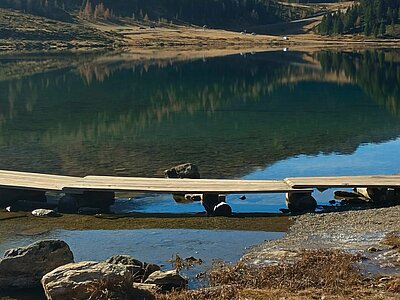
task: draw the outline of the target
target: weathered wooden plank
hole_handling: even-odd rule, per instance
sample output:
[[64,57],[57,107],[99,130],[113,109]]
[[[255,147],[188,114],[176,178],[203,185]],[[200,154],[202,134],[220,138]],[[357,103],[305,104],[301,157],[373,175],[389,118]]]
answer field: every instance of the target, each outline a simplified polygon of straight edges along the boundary
[[61,191],[65,186],[70,185],[74,182],[81,178],[77,177],[65,176],[56,175],[23,172],[0,170],[0,187],[22,189],[38,190],[49,191]]
[[281,193],[295,191],[299,190],[290,187],[281,180],[235,180],[201,179],[174,179],[152,178],[128,177],[92,176],[87,176],[71,185],[65,187],[64,191],[68,192],[80,191],[84,190],[89,191],[123,191],[146,192],[173,193],[224,193],[228,194],[239,193]]
[[320,177],[295,177],[283,179],[287,184],[293,188],[316,188],[351,187],[382,188],[380,187],[396,188],[400,188],[400,173],[395,175],[382,175],[360,176],[342,176]]

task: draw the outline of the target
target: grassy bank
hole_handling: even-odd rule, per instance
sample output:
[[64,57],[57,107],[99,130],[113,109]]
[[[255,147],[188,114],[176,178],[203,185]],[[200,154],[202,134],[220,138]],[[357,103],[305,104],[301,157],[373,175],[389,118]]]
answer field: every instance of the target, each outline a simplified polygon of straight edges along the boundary
[[355,264],[362,257],[335,250],[315,250],[311,251],[303,251],[299,259],[293,263],[284,262],[278,265],[256,266],[239,263],[232,266],[218,266],[209,274],[210,288],[193,291],[188,291],[173,293],[159,298],[166,300],[217,299],[253,299],[257,300],[266,299],[274,300],[283,299],[341,299],[397,299],[400,291],[400,276],[371,278],[362,275]]

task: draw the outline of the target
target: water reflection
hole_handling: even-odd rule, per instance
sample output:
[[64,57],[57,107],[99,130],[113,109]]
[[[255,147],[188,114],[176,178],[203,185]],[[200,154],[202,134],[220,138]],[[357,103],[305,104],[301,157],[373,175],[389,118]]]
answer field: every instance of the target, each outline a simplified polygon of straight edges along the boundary
[[297,52],[287,53],[262,53],[243,57],[239,55],[191,61],[149,60],[117,60],[91,57],[79,63],[46,72],[0,81],[0,168],[75,175],[96,174],[147,176],[160,175],[162,170],[172,165],[188,161],[198,164],[204,177],[239,177],[282,160],[298,155],[317,155],[321,153],[353,153],[360,144],[380,142],[399,136],[400,130],[399,108],[400,56],[398,52],[367,52],[360,53],[324,52],[310,54]]

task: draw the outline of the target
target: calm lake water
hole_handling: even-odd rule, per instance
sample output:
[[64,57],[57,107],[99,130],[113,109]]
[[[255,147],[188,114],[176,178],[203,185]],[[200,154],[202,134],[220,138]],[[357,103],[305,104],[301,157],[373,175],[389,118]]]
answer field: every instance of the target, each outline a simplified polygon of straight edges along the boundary
[[[0,57],[0,169],[75,175],[163,176],[163,170],[180,163],[191,162],[199,166],[203,178],[279,179],[290,176],[385,174],[400,173],[400,50],[352,52],[270,52],[181,61],[176,59],[129,59],[112,55],[96,56]],[[174,255],[201,257],[206,263],[188,275],[210,267],[213,258],[222,258],[227,261],[236,261],[248,246],[282,236],[282,233],[196,230],[124,230],[68,231],[56,229],[45,234],[33,237],[16,235],[0,243],[0,250],[24,245],[41,238],[62,238],[70,244],[77,260],[102,260],[116,253],[130,254],[140,259],[163,264]],[[118,212],[203,212],[201,204],[176,204],[170,195],[121,195],[113,209]],[[284,194],[269,195],[248,195],[245,201],[239,200],[239,195],[228,195],[228,201],[235,212],[276,212],[284,205]],[[332,191],[314,194],[321,205],[332,198]]]
[[197,273],[209,270],[214,262],[221,261],[228,263],[236,262],[248,249],[250,245],[258,244],[266,240],[281,238],[285,233],[277,232],[251,231],[198,230],[178,229],[143,229],[141,230],[97,230],[75,231],[57,230],[34,237],[24,236],[16,236],[0,244],[0,253],[4,253],[5,250],[29,244],[35,241],[45,239],[61,239],[69,245],[76,261],[103,261],[115,254],[123,254],[130,255],[142,261],[154,263],[160,265],[164,270],[173,269],[174,265],[169,261],[178,255],[183,259],[189,257],[201,258],[204,262],[200,265],[195,265],[191,268],[182,270],[182,274],[190,278],[190,287],[203,283],[194,277]]
[[[304,53],[300,52],[269,52],[184,61],[147,59],[137,60],[106,56],[21,58],[0,58],[0,169],[6,169],[82,176],[90,174],[130,176],[161,176],[164,169],[183,162],[197,163],[204,178],[280,179],[289,176],[326,175],[387,174],[399,173],[400,133],[400,50],[391,51],[331,52]],[[141,195],[133,202],[122,201],[115,206],[117,211],[166,211],[171,212],[202,211],[201,204],[175,205],[170,195]],[[237,195],[229,196],[228,200],[236,211],[275,211],[284,206],[284,195],[248,195],[247,201],[240,201]],[[315,194],[321,204],[331,199],[331,193]]]

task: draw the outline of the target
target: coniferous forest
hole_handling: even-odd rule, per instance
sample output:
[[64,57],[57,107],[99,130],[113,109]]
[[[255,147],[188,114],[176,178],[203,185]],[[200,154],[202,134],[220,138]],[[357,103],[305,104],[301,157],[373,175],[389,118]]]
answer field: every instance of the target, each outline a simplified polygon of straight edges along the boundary
[[400,16],[400,0],[361,0],[356,2],[353,6],[345,11],[338,11],[335,13],[329,13],[324,16],[321,23],[318,28],[318,33],[325,35],[351,33],[362,33],[368,36],[384,36],[387,32],[387,28],[394,30],[395,26],[400,23],[399,14]]
[[103,12],[107,11],[106,16],[112,15],[118,17],[128,17],[137,20],[146,20],[157,21],[161,19],[168,21],[176,21],[201,25],[216,25],[249,24],[256,25],[273,23],[284,20],[287,16],[282,7],[276,0],[168,0],[1,0],[0,7],[19,9],[47,17],[51,17],[64,20],[68,19],[64,12],[82,11],[93,14],[96,7]]

